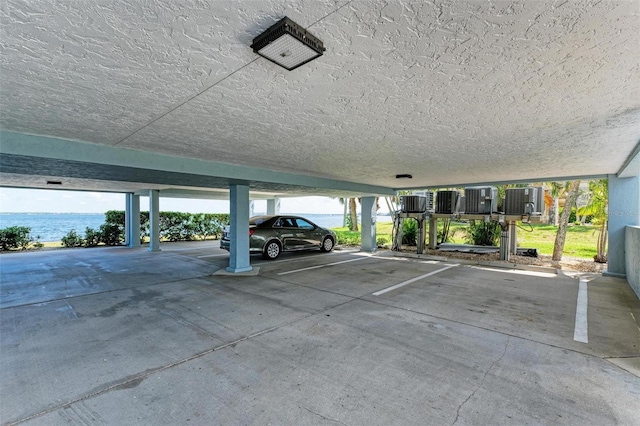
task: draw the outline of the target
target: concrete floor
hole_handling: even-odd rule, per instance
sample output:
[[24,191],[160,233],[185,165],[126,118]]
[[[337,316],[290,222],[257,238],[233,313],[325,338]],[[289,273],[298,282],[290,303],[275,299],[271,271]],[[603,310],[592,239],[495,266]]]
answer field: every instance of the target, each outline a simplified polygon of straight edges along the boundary
[[[273,263],[254,256],[252,262],[260,267],[258,276],[213,275],[227,265],[228,255],[217,248],[218,242],[163,245],[161,253],[150,253],[144,249],[101,248],[0,255],[1,350],[0,355],[0,418],[3,424],[23,423],[31,425],[88,424],[316,425],[325,424],[361,425],[640,424],[640,303],[624,280],[589,276],[587,314],[578,308],[579,279],[553,273],[520,271],[399,257],[385,251],[374,256],[348,251],[285,254]],[[574,340],[576,328],[588,326],[588,344]],[[576,313],[589,321],[576,325]],[[403,286],[383,292],[397,283]]]

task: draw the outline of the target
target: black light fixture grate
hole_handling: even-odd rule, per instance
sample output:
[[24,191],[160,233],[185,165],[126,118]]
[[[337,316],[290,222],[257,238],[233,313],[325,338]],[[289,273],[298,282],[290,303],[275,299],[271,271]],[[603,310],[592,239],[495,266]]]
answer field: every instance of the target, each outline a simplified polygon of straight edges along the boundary
[[251,46],[255,52],[269,60],[283,67],[288,70],[292,70],[322,55],[325,50],[322,41],[317,38],[302,27],[287,17],[286,16],[254,39]]

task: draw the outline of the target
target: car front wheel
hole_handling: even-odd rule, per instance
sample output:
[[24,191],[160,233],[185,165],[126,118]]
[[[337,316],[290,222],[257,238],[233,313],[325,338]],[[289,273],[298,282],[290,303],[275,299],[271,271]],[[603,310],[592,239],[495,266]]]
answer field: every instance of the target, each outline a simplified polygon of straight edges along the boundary
[[321,251],[326,252],[330,252],[334,247],[334,242],[332,238],[330,237],[326,237],[323,241],[321,247]]
[[280,254],[282,250],[281,244],[279,242],[274,240],[275,241],[269,241],[265,246],[263,252],[263,256],[265,259],[272,260],[276,259]]

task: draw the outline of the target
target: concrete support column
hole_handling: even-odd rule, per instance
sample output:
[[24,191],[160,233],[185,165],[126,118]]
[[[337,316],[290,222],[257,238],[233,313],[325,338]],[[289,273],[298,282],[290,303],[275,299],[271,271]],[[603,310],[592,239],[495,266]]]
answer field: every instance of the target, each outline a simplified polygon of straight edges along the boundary
[[437,218],[436,218],[432,216],[429,219],[429,249],[435,250],[437,247]]
[[627,272],[625,265],[625,226],[640,226],[640,176],[625,178],[619,178],[615,175],[608,175],[608,194],[609,198],[608,205],[608,265],[605,274],[619,276],[625,276]]
[[126,200],[125,223],[125,242],[128,247],[140,247],[140,196],[132,193],[126,193]]
[[517,229],[516,222],[511,222],[509,223],[510,235],[510,245],[509,250],[510,254],[516,255],[517,253]]
[[510,228],[512,227],[510,221],[501,225],[502,231],[501,229],[500,243],[500,260],[507,261],[510,259],[510,235],[511,237]]
[[376,230],[376,224],[377,212],[375,200],[375,197],[363,197],[361,203],[362,208],[361,215],[361,251],[370,252],[372,253],[377,251]]
[[279,197],[274,199],[268,199],[267,202],[267,214],[270,215],[276,215],[280,213],[280,201]]
[[160,251],[160,226],[159,203],[159,190],[149,190],[149,214],[150,236],[150,240],[149,251],[153,252]]
[[425,245],[426,233],[426,215],[421,215],[421,217],[416,219],[418,226],[417,234],[416,238],[417,254],[423,254]]
[[226,270],[233,273],[247,272],[253,269],[250,264],[249,239],[249,217],[250,212],[249,189],[248,185],[230,185],[230,250],[229,265]]

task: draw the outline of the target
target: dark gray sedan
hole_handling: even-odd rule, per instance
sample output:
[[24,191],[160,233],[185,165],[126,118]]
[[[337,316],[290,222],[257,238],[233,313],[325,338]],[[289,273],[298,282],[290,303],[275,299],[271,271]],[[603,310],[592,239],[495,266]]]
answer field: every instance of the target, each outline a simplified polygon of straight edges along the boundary
[[[261,253],[265,259],[275,260],[282,251],[294,251],[318,248],[324,252],[331,252],[336,242],[336,235],[334,231],[320,227],[307,219],[298,216],[282,215],[253,216],[249,221],[250,247],[250,253]],[[220,242],[220,248],[230,251],[230,243],[229,228],[224,228]]]

